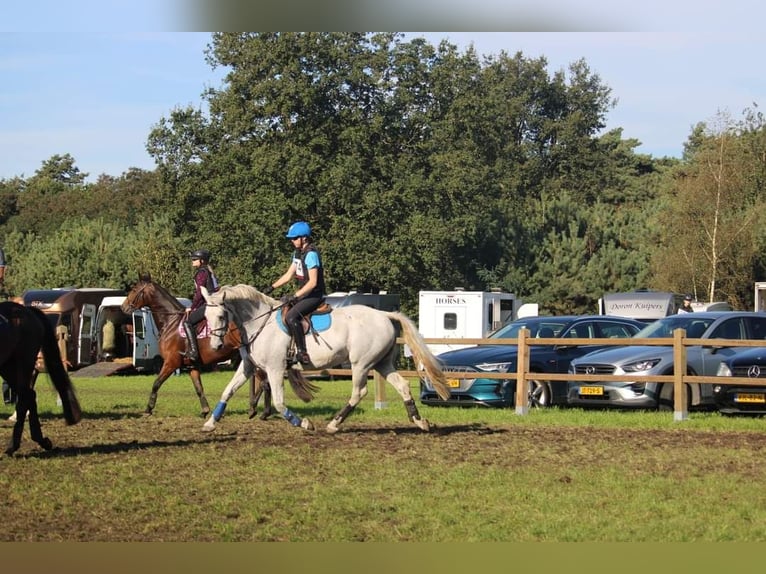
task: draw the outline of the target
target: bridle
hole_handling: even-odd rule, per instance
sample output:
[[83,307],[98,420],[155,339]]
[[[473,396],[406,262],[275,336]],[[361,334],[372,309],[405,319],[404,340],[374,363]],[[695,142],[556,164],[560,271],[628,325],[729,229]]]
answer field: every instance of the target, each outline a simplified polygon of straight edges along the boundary
[[[210,335],[214,335],[217,336],[223,340],[227,332],[228,332],[230,320],[229,319],[228,312],[225,306],[218,304],[205,303],[207,307],[219,307],[223,309],[223,326],[216,328],[211,328],[209,321],[208,322],[208,327]],[[242,330],[238,327],[240,334]]]
[[[148,282],[144,282],[144,283],[136,292],[132,298],[132,301],[128,302],[127,307],[131,313],[139,309],[147,305],[137,305],[136,302],[142,299],[144,290],[152,284]],[[181,310],[176,311],[154,311],[159,315],[175,316],[176,315],[183,315],[185,311]]]
[[149,283],[145,283],[135,294],[132,299],[127,306],[131,313],[141,308],[141,307],[135,305],[134,303],[139,300],[139,297],[142,296],[143,291],[148,287]]

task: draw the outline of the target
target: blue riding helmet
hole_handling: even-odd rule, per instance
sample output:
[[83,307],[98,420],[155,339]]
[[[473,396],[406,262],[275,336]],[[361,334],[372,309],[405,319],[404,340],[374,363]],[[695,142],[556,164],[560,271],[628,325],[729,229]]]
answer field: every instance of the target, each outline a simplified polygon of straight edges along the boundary
[[292,239],[302,237],[307,237],[311,235],[311,229],[308,223],[304,221],[299,221],[292,224],[288,230],[285,238]]

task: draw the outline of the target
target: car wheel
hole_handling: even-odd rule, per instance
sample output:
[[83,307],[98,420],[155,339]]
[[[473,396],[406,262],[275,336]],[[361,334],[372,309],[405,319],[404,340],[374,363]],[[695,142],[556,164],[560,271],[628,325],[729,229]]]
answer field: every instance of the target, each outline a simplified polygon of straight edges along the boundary
[[528,380],[528,406],[532,408],[546,408],[551,406],[552,396],[550,385],[544,381]]
[[[661,392],[658,404],[658,410],[665,412],[674,411],[674,393],[673,384],[667,383],[663,386],[671,390],[662,392]],[[691,390],[687,384],[685,389],[686,399],[686,410],[687,412],[691,411],[692,399],[691,401],[692,395]]]

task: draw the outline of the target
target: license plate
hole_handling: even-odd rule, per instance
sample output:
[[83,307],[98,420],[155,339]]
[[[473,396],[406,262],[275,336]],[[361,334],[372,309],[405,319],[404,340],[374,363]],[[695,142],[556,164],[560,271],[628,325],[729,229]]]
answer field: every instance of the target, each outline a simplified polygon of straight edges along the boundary
[[735,402],[744,403],[766,403],[766,395],[762,394],[752,393],[737,393],[734,398]]
[[448,379],[447,382],[448,387],[453,388],[459,388],[460,386],[460,379]]
[[599,386],[582,386],[579,390],[579,395],[590,395],[603,396],[604,392],[603,387]]

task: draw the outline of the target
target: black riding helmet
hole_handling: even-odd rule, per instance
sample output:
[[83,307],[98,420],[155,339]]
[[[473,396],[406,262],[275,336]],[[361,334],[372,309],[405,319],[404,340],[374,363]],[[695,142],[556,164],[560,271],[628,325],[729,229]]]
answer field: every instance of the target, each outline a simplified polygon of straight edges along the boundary
[[205,262],[209,262],[211,258],[211,254],[209,250],[205,249],[198,249],[188,254],[191,259],[199,259]]

